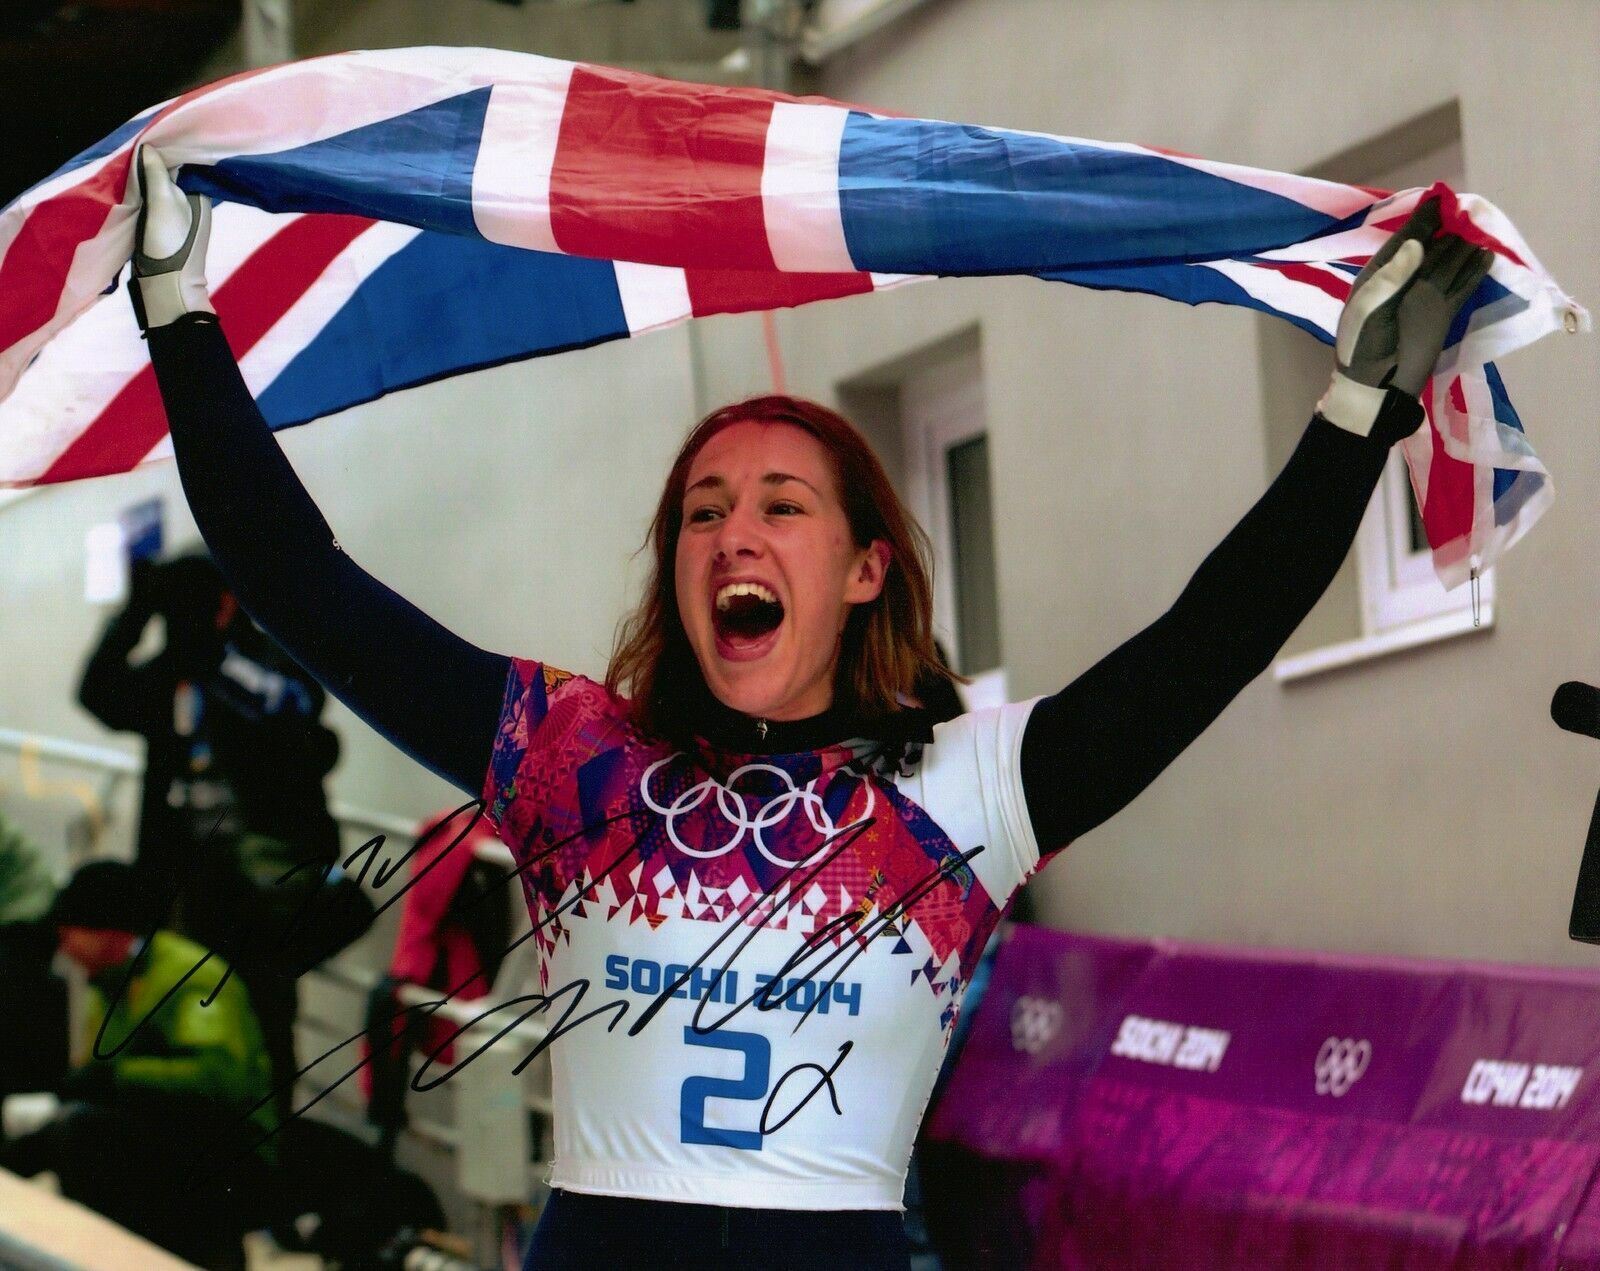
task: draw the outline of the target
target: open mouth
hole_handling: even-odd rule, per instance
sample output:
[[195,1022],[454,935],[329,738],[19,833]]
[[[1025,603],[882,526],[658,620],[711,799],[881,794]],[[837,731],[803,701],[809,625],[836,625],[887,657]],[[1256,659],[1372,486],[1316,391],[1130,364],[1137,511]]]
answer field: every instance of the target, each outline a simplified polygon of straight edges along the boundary
[[784,609],[776,594],[762,584],[745,582],[727,584],[719,588],[715,595],[713,618],[717,639],[727,652],[736,654],[758,652],[783,621]]

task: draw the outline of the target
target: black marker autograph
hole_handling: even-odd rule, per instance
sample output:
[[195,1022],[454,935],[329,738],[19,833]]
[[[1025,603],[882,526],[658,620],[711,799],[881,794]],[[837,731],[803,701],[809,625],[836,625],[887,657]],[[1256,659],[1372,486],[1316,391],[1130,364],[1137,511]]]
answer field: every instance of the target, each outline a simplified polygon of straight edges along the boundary
[[[861,909],[843,914],[805,935],[774,976],[708,1024],[702,1018],[711,993],[697,1000],[690,1026],[699,1034],[714,1033],[751,1006],[763,1012],[783,1008],[804,983],[841,961],[820,993],[815,993],[793,1028],[797,1032],[871,941],[893,933],[915,903],[986,849],[982,846],[948,856],[869,921]],[[591,984],[581,977],[551,992],[526,994],[498,1002],[457,1026],[428,1052],[409,1086],[420,1094],[439,1087],[530,1018],[562,1007],[560,1017],[511,1071],[517,1075],[560,1038],[592,1019],[610,1014],[605,1030],[613,1032],[634,1004],[625,998],[612,999],[578,1015]],[[785,883],[797,894],[875,823],[870,817],[827,836],[819,854],[783,874],[766,890],[753,894],[694,962],[666,982],[630,1026],[628,1036],[636,1036],[712,956],[744,927],[746,932],[712,973],[713,981],[733,970],[742,952],[778,913],[768,902]],[[473,814],[440,853],[376,908],[375,917],[393,906],[467,839],[485,812],[482,800],[471,800],[438,821],[392,865],[378,857],[386,838],[379,833],[352,852],[341,867],[364,884],[376,864],[372,886],[383,887],[426,845],[471,809]],[[843,1115],[834,1078],[855,1044],[846,1040],[829,1063],[801,1062],[778,1076],[760,1113],[760,1134],[776,1133],[825,1090],[836,1115]],[[250,1118],[333,1056],[376,1031],[393,1037],[414,1018],[431,1017],[482,976],[476,972],[434,999],[397,1008],[385,1018],[326,1049],[250,1107],[240,1120],[244,1128],[256,1129]],[[95,1038],[93,1054],[102,1060],[116,1057],[163,1004],[216,955],[208,950],[114,1046],[104,1046],[107,1023],[134,976],[137,958],[126,967]],[[373,1060],[365,1056],[231,1156],[204,1160],[197,1168],[209,1171],[255,1153],[293,1120],[304,1115]],[[557,906],[506,947],[507,955],[593,894],[602,883],[637,854],[647,824],[588,885]],[[508,885],[569,844],[622,822],[655,817],[649,809],[632,809],[585,827],[530,854],[503,879]],[[515,1017],[436,1078],[427,1075],[446,1049],[497,1014],[522,1007]],[[814,1072],[815,1082],[780,1116],[773,1118],[780,1095],[792,1079]],[[309,915],[317,892],[312,890],[277,941],[281,947]],[[320,870],[324,884],[332,876],[334,865],[305,861],[274,880],[281,886],[305,869]],[[201,1005],[210,1005],[233,972],[231,964]],[[854,940],[835,944],[834,934],[858,927]],[[474,906],[501,894],[493,888],[471,901]],[[155,923],[158,929],[171,911],[173,896]],[[802,975],[772,995],[794,971]]]

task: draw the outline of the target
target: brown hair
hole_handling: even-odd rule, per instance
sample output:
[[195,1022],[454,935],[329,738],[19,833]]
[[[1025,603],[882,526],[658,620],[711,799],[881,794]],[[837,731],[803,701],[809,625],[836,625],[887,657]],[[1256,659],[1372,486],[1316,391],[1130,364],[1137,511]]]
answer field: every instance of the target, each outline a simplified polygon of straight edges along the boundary
[[670,470],[645,542],[655,558],[638,607],[620,623],[605,682],[609,691],[631,695],[633,723],[643,731],[683,744],[691,727],[683,708],[704,683],[681,622],[675,590],[674,563],[683,517],[682,506],[690,466],[702,447],[723,429],[740,422],[783,423],[799,427],[814,437],[828,454],[855,544],[861,548],[881,538],[891,553],[883,590],[875,600],[854,606],[846,625],[835,684],[835,701],[869,717],[890,713],[928,677],[955,678],[935,648],[931,622],[930,548],[925,532],[906,511],[869,443],[844,417],[820,404],[784,395],[768,395],[725,406],[704,418],[687,436]]

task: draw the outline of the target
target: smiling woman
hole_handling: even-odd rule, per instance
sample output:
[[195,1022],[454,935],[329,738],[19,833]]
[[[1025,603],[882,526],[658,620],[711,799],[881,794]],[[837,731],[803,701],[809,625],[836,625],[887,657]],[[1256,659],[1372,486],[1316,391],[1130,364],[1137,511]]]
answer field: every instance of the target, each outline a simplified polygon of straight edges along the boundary
[[[1420,211],[1362,273],[1340,326],[1334,382],[1281,474],[1159,619],[1053,696],[938,721],[911,700],[950,677],[933,648],[925,544],[860,435],[835,413],[791,398],[761,398],[717,411],[691,432],[670,472],[651,528],[652,572],[638,611],[624,624],[605,683],[464,642],[351,562],[286,461],[248,391],[208,303],[202,270],[207,202],[180,193],[148,150],[136,296],[194,518],[244,606],[325,685],[405,752],[473,795],[517,858],[540,951],[540,991],[520,999],[552,1016],[556,1151],[548,1203],[526,1267],[773,1265],[905,1271],[909,1256],[900,1218],[907,1160],[968,982],[1007,905],[1047,857],[1133,800],[1268,663],[1336,572],[1392,445],[1422,421],[1415,393],[1486,261]],[[578,1004],[598,984],[618,994],[598,1009]]]
[[903,507],[879,461],[858,431],[841,416],[817,403],[772,395],[730,405],[708,416],[687,436],[670,470],[648,534],[654,562],[640,605],[622,626],[606,680],[607,689],[630,696],[637,726],[687,745],[692,713],[684,709],[701,681],[717,700],[758,721],[799,720],[830,708],[837,688],[843,706],[860,716],[886,716],[898,710],[923,676],[950,676],[933,645],[927,538]]

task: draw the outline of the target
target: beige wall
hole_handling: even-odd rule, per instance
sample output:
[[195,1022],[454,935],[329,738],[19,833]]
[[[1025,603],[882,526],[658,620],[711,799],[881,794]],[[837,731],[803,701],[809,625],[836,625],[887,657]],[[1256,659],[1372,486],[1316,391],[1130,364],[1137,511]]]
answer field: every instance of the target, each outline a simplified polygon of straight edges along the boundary
[[[1594,407],[1600,388],[1594,339],[1551,338],[1504,364],[1515,399],[1561,490],[1557,505],[1502,568],[1495,630],[1286,688],[1262,679],[1144,797],[1048,868],[1036,886],[1046,920],[1079,928],[1326,947],[1587,963],[1592,955],[1564,939],[1566,912],[1600,760],[1600,748],[1558,732],[1545,714],[1550,691],[1566,677],[1600,679]],[[1455,96],[1460,98],[1469,185],[1506,208],[1555,274],[1581,301],[1600,304],[1600,7],[1585,0],[1427,4],[1041,0],[939,0],[830,64],[822,91],[912,114],[1158,144],[1268,168],[1301,169]],[[1051,691],[1155,616],[1268,480],[1254,316],[1012,279],[933,283],[783,315],[779,321],[791,382],[814,396],[956,333],[979,329],[996,495],[1002,637],[1015,695]],[[627,568],[674,441],[697,407],[767,386],[757,319],[734,318],[429,387],[298,432],[286,446],[352,553],[447,624],[487,644],[598,671],[624,599]],[[104,734],[69,702],[80,656],[101,620],[81,602],[82,530],[155,487],[182,505],[171,470],[43,493],[0,511],[0,579],[8,622],[0,633],[0,725],[92,740]],[[352,722],[333,790],[347,801],[415,816],[448,796],[444,787]],[[484,22],[463,17],[452,42],[489,43]],[[455,9],[508,23],[516,12],[474,2]],[[0,807],[17,792],[0,764]]]
[[[1135,804],[1049,866],[1035,887],[1047,921],[1088,929],[1307,946],[1588,964],[1594,956],[1563,933],[1600,761],[1600,747],[1557,731],[1546,714],[1550,691],[1565,678],[1600,678],[1594,407],[1600,388],[1594,339],[1556,336],[1507,360],[1502,369],[1560,492],[1555,508],[1501,568],[1496,629],[1288,687],[1263,677]],[[942,0],[831,64],[821,89],[830,96],[920,115],[1159,145],[1266,168],[1301,170],[1454,97],[1460,100],[1468,183],[1506,209],[1566,288],[1592,305],[1599,301],[1600,6],[1584,3],[1373,4],[1249,2]],[[996,498],[1002,635],[1015,696],[1051,691],[1159,613],[1268,480],[1255,319],[1244,312],[1010,280],[935,283],[782,316],[781,329],[792,381],[820,397],[864,370],[975,323],[981,331]],[[707,324],[714,398],[761,386],[752,323]]]

